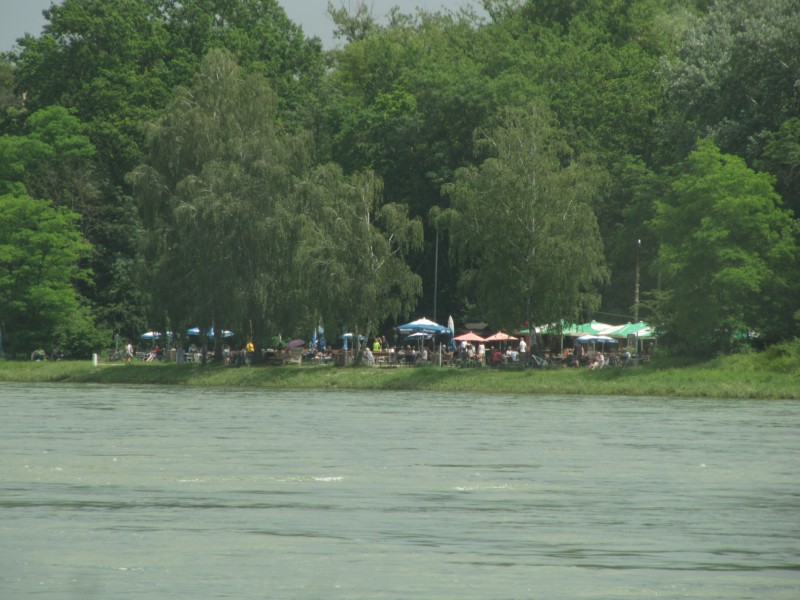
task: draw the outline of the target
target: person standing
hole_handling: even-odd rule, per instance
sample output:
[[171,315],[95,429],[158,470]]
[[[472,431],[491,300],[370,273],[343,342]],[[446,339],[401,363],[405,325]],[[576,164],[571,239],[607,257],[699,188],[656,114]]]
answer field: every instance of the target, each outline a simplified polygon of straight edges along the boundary
[[523,364],[527,364],[527,344],[525,338],[521,336],[518,350],[519,354],[519,359]]
[[131,359],[134,353],[134,350],[131,341],[127,339],[123,354],[124,356],[125,363],[129,365],[131,363]]
[[246,344],[245,349],[246,363],[249,367],[251,365],[254,359],[255,353],[255,348],[254,343],[252,338],[249,338]]

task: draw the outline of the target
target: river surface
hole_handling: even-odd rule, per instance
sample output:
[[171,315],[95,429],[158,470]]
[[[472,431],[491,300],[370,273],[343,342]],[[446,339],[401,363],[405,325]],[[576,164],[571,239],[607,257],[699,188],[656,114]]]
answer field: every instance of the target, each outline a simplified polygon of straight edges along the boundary
[[460,599],[624,599],[629,598],[800,599],[800,402],[775,401],[328,391],[285,391],[0,384],[0,599]]

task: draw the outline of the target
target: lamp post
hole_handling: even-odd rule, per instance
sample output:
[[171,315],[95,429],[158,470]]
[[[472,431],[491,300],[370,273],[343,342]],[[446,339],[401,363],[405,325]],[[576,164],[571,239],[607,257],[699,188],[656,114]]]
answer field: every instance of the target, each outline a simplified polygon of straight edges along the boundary
[[639,310],[640,277],[640,255],[641,239],[636,239],[636,254],[635,275],[634,298],[634,322],[638,324],[639,320],[638,316]]
[[439,248],[439,233],[437,227],[436,235],[435,258],[434,286],[434,299],[433,318],[434,322],[438,322],[437,319],[437,307],[438,285],[438,270]]

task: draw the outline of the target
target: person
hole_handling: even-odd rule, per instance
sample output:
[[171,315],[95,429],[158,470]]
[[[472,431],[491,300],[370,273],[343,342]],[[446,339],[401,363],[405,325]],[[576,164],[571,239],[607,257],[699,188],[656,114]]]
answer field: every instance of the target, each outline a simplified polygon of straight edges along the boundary
[[130,340],[126,340],[126,344],[123,352],[125,363],[129,365],[134,354],[134,349],[132,344]]
[[252,363],[253,358],[255,354],[255,347],[252,338],[249,338],[246,344],[245,348],[246,360],[246,364],[249,365]]
[[585,345],[579,345],[578,350],[578,364],[575,365],[579,367],[584,363],[588,363],[588,357]]
[[372,347],[373,352],[381,352],[381,349],[382,350],[380,337],[376,337],[373,344],[373,349]]
[[222,349],[223,359],[223,363],[226,367],[231,364],[231,350],[229,344],[224,344]]
[[480,342],[478,346],[477,354],[476,359],[481,366],[483,365],[485,359],[486,349],[484,343]]
[[527,352],[527,345],[526,341],[524,337],[523,336],[520,340],[519,347],[518,351],[521,356],[522,354],[521,359],[524,360],[525,359],[525,355]]
[[413,364],[415,358],[414,353],[410,346],[411,345],[406,345],[404,355],[406,365],[407,364]]
[[160,352],[160,347],[156,344],[152,349],[146,360],[146,362],[152,362],[156,360],[159,356]]
[[492,355],[491,360],[493,366],[500,366],[503,362],[503,356],[501,351],[499,347],[494,349]]
[[632,357],[631,355],[630,348],[626,348],[623,354],[623,366],[629,366]]
[[44,350],[40,349],[37,349],[32,352],[31,357],[31,361],[37,362],[46,360],[45,359],[45,354]]
[[590,366],[591,369],[598,369],[603,368],[605,364],[605,360],[602,352],[598,351],[594,355],[594,360]]
[[369,348],[370,347],[365,347],[364,354],[364,358],[367,364],[369,365],[373,365],[375,361],[374,360],[374,356],[372,352]]

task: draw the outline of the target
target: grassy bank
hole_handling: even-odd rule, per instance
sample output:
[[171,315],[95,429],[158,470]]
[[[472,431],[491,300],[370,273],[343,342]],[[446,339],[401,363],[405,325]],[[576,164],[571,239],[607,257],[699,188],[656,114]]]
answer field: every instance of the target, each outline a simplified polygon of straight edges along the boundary
[[134,364],[102,364],[95,368],[90,361],[33,363],[0,361],[0,381],[93,383],[106,384],[144,384],[287,389],[362,389],[534,394],[559,394],[788,399],[800,399],[800,343],[793,343],[765,353],[731,356],[699,364],[679,364],[673,361],[657,360],[643,366],[625,369],[609,368],[598,371],[580,369],[524,370],[466,369],[430,367],[385,369],[375,368],[300,367],[296,366],[228,368],[214,365]]

